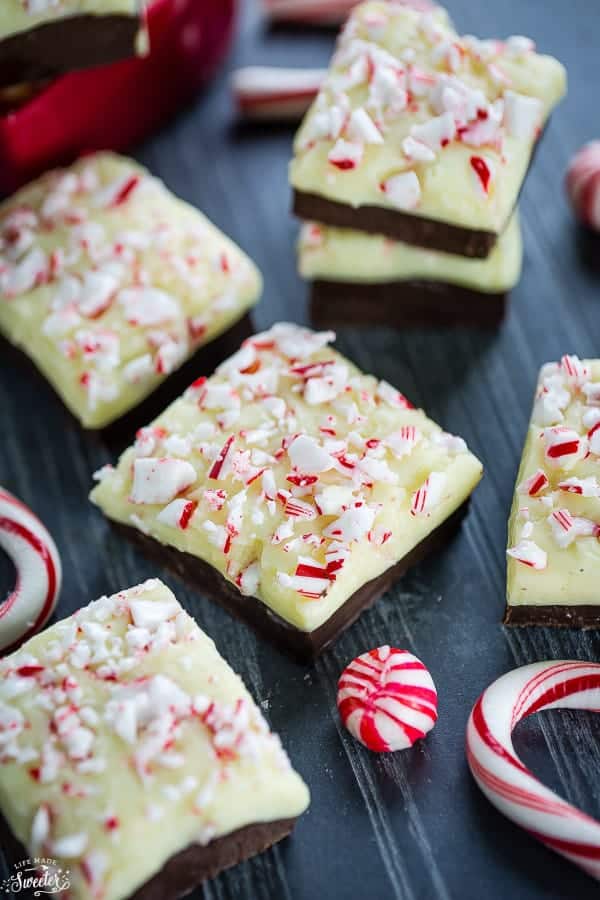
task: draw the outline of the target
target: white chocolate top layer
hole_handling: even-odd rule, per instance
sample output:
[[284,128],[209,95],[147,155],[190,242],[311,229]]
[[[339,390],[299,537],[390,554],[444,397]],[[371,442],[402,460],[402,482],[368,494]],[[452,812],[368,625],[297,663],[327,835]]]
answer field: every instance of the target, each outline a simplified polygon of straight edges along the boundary
[[58,19],[76,15],[121,15],[138,16],[140,7],[139,0],[2,0],[0,7],[0,39],[27,30],[38,25]]
[[33,857],[53,857],[63,869],[69,869],[72,900],[123,900],[161,869],[167,859],[193,843],[206,844],[245,825],[299,816],[308,806],[309,793],[242,683],[165,585],[154,579],[129,590],[98,600],[30,640],[23,648],[0,662],[0,808],[14,833]]
[[559,363],[548,363],[541,369],[533,412],[521,463],[509,524],[507,591],[509,605],[564,605],[599,604],[598,581],[600,573],[600,483],[598,479],[600,452],[600,360],[581,360],[573,356],[564,356]]
[[373,0],[357,5],[342,32],[326,81],[297,134],[290,176],[293,188],[351,206],[375,205],[457,225],[502,233],[513,211],[536,139],[548,116],[565,91],[565,70],[554,58],[535,54],[531,40],[517,36],[504,41],[459,37],[441,10],[423,14],[398,4]]
[[206,560],[245,593],[261,600],[282,618],[303,631],[312,631],[324,623],[356,590],[400,560],[465,501],[481,477],[482,466],[461,440],[445,433],[390,385],[360,373],[350,362],[327,346],[335,334],[313,332],[288,323],[252,338],[208,380],[202,378],[149,427],[141,430],[135,445],[123,454],[116,469],[104,468],[91,498],[110,518],[137,528],[160,541]]
[[519,280],[522,262],[522,242],[518,216],[516,212],[487,259],[475,259],[426,249],[362,232],[307,223],[302,228],[298,247],[300,272],[304,278],[336,281],[379,283],[414,280],[423,280],[458,285],[486,293],[499,293],[511,290]]
[[262,285],[258,271],[244,254],[196,210],[174,197],[163,184],[131,160],[105,153],[83,158],[69,169],[52,172],[33,182],[0,206],[0,329],[10,341],[24,349],[86,427],[102,427],[136,405],[199,348],[236,322],[257,299]]

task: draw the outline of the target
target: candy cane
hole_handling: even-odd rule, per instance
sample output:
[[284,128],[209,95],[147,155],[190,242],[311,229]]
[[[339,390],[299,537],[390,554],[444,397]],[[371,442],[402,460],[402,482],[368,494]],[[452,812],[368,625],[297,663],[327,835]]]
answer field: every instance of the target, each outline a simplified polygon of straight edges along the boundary
[[233,73],[231,84],[233,96],[239,113],[248,118],[264,120],[299,120],[317,95],[326,73],[325,69],[297,69],[255,66],[239,69]]
[[395,649],[386,645],[362,654],[343,671],[338,683],[337,706],[344,725],[356,739],[373,751],[386,752],[407,749],[433,728],[437,718],[437,692],[430,674],[422,662],[407,651]]
[[515,753],[511,737],[512,731],[521,720],[533,713],[545,709],[566,708],[600,711],[600,664],[571,661],[550,661],[532,664],[512,671],[495,681],[481,696],[473,708],[467,727],[466,748],[468,763],[477,784],[493,805],[510,819],[546,845],[575,863],[595,878],[600,880],[600,823],[565,801],[535,778]]
[[49,533],[33,512],[5,489],[0,487],[0,545],[12,560],[17,572],[17,580],[14,589],[0,606],[0,651],[8,653],[42,627],[53,612],[60,589],[62,573],[59,554]]
[[[263,0],[263,8],[267,16],[274,22],[283,22],[323,26],[327,26],[343,24],[351,10],[361,0]],[[430,0],[389,0],[394,2],[414,8],[421,11],[428,11],[436,5]]]

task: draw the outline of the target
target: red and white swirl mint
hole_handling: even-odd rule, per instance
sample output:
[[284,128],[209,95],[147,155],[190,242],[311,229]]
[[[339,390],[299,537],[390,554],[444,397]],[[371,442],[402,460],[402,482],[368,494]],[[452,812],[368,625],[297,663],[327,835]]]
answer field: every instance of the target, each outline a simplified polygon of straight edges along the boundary
[[437,719],[437,692],[430,673],[421,661],[407,651],[385,645],[358,656],[343,672],[338,683],[337,705],[343,723],[353,736],[371,750],[378,752],[389,752],[409,748],[432,729]]
[[600,231],[600,139],[584,145],[571,160],[566,174],[566,187],[569,198],[577,216],[582,223],[593,229]]
[[518,723],[531,714],[546,709],[565,708],[600,711],[600,664],[574,661],[547,661],[525,666],[512,671],[495,681],[481,696],[473,708],[467,727],[466,744],[467,758],[472,774],[480,788],[494,806],[510,819],[555,851],[566,857],[594,877],[600,880],[600,823],[562,799],[538,780],[521,761],[514,750],[511,734]]
[[6,653],[11,651],[42,628],[54,610],[61,585],[62,572],[59,554],[52,538],[45,527],[29,508],[6,490],[0,486],[0,546],[13,562],[17,573],[16,586],[0,606],[0,652]]

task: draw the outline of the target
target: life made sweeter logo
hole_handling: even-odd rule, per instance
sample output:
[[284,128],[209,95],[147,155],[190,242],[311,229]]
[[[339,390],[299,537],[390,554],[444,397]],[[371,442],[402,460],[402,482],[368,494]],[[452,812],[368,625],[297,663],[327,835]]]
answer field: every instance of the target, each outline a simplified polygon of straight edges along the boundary
[[0,884],[0,893],[17,895],[22,894],[26,897],[41,897],[45,895],[58,895],[70,888],[70,870],[60,868],[53,858],[26,858],[15,864],[13,873]]

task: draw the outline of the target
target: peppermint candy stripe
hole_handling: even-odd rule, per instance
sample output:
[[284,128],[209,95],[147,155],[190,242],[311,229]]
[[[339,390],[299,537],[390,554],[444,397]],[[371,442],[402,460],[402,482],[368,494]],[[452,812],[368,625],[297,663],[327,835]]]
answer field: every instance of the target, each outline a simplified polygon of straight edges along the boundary
[[600,664],[571,661],[550,661],[533,664],[511,671],[493,683],[481,696],[473,708],[467,728],[466,743],[467,758],[472,774],[481,790],[498,810],[556,852],[566,857],[596,879],[600,880],[600,823],[562,799],[538,780],[516,755],[511,737],[512,731],[522,719],[544,709],[567,708],[600,711]]
[[0,607],[0,651],[8,654],[42,627],[53,612],[60,589],[62,573],[60,559],[57,549],[49,533],[32,511],[7,491],[0,487],[0,545],[12,561],[17,572],[17,581],[15,587]]
[[286,22],[319,25],[334,25],[343,23],[353,7],[357,4],[358,0],[263,0],[264,11],[271,21],[278,22]]
[[358,657],[343,672],[338,683],[337,705],[343,723],[353,736],[371,750],[378,752],[387,752],[409,748],[433,728],[437,718],[437,692],[430,674],[422,662],[407,651],[391,648],[387,645],[375,649]]
[[585,145],[573,158],[568,169],[566,179],[566,189],[572,206],[577,216],[582,223],[595,230],[600,232],[600,141],[596,140]]
[[298,69],[258,66],[240,68],[233,73],[231,84],[233,97],[239,113],[247,118],[265,120],[300,120],[317,95],[326,74],[326,69]]
[[[321,26],[342,25],[353,7],[357,5],[360,0],[263,0],[262,4],[265,13],[272,22],[280,22],[297,23]],[[434,9],[435,5],[431,0],[397,0],[402,4],[424,12]]]

